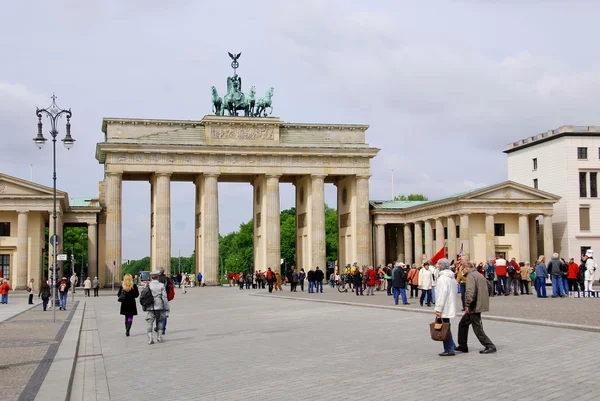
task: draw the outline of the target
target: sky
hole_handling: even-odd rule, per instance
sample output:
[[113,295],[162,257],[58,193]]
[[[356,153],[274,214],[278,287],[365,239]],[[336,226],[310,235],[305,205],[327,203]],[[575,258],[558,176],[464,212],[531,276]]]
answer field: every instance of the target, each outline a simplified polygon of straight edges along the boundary
[[[506,156],[502,152],[508,143],[565,125],[600,125],[600,78],[597,23],[600,3],[593,1],[474,0],[452,1],[267,1],[109,0],[98,2],[71,0],[36,1],[24,0],[4,4],[0,36],[0,172],[29,180],[31,164],[35,183],[52,186],[52,152],[50,146],[38,151],[32,140],[36,134],[35,107],[47,107],[54,92],[59,106],[72,109],[73,150],[57,147],[58,188],[73,196],[96,197],[104,168],[95,158],[95,145],[102,140],[101,121],[105,117],[199,120],[211,112],[210,89],[214,84],[222,93],[231,70],[227,52],[242,52],[238,72],[246,86],[255,85],[259,96],[269,87],[275,87],[273,115],[286,122],[368,124],[367,143],[382,150],[371,163],[370,199],[389,199],[392,195],[392,168],[395,193],[422,193],[432,199],[507,180]],[[123,258],[136,259],[149,255],[150,183],[123,182]],[[190,183],[172,183],[172,256],[192,254],[194,238],[194,186]],[[232,232],[252,217],[252,189],[249,184],[219,184],[220,233]],[[293,206],[294,192],[292,184],[281,184],[281,209]],[[336,207],[335,186],[326,184],[326,203]]]

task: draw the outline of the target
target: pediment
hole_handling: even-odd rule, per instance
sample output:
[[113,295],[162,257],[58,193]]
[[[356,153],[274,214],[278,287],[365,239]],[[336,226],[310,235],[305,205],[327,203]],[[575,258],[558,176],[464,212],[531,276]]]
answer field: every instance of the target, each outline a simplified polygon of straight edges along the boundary
[[[47,197],[53,195],[53,190],[51,188],[27,181],[18,178],[0,174],[0,197],[19,197],[23,196],[30,197],[40,196]],[[61,191],[57,191],[57,195],[61,196],[65,194]]]
[[467,200],[487,200],[496,201],[500,200],[529,201],[546,201],[551,200],[556,201],[561,197],[520,184],[511,181],[507,181],[496,185],[471,192],[460,198]]

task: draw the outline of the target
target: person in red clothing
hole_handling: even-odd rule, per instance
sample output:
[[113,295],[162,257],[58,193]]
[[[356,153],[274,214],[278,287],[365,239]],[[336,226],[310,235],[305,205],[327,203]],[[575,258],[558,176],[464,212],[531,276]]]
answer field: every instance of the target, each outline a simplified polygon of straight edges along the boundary
[[569,262],[568,263],[568,274],[567,278],[568,282],[568,287],[569,291],[580,291],[577,278],[578,276],[579,270],[579,266],[574,260],[574,258],[570,258]]
[[514,290],[514,295],[517,296],[519,295],[518,291],[519,285],[519,281],[521,274],[520,265],[516,262],[516,258],[512,258],[507,267],[507,272],[508,284],[506,290],[506,296],[510,295],[511,290],[511,286]]
[[370,265],[365,274],[367,287],[366,295],[368,296],[370,295],[374,296],[374,290],[376,282],[376,274],[372,266],[371,267]]
[[235,277],[233,273],[231,272],[229,272],[227,277],[229,282],[229,286],[231,287],[233,282],[234,277]]
[[508,294],[509,292],[507,288],[508,283],[507,282],[507,261],[499,255],[498,256],[495,261],[495,265],[496,267],[495,271],[497,278],[497,294],[500,295],[504,294]]
[[6,279],[0,279],[1,284],[0,287],[1,300],[1,304],[7,304],[8,302],[8,293],[11,289],[10,285]]

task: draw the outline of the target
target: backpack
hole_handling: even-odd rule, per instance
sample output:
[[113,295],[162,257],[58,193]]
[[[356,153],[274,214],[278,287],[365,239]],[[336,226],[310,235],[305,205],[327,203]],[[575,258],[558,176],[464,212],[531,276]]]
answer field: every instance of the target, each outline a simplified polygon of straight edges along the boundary
[[154,301],[154,296],[153,298],[152,292],[149,286],[150,285],[146,285],[141,292],[140,297],[140,303],[144,310],[150,306],[153,305]]
[[63,281],[62,283],[61,281],[59,288],[59,292],[64,292],[66,291],[66,287],[67,287],[66,283]]
[[510,264],[509,265],[507,269],[507,273],[512,276],[513,275],[515,274],[516,270],[513,264],[512,263]]
[[174,286],[172,283],[168,282],[166,283],[166,287],[167,297],[168,301],[172,301],[174,299],[175,295]]
[[273,276],[273,275],[272,271],[267,271],[267,276],[266,274],[267,280],[272,280]]
[[561,261],[560,268],[561,272],[566,273],[568,273],[568,265],[566,263],[562,263]]

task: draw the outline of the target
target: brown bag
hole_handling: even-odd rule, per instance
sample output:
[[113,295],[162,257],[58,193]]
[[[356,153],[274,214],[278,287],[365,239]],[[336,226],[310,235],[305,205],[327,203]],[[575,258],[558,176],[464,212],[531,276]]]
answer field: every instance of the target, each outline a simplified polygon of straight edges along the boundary
[[437,341],[445,341],[449,338],[450,334],[450,324],[442,321],[437,321],[437,318],[435,322],[430,323],[430,333],[432,340]]

